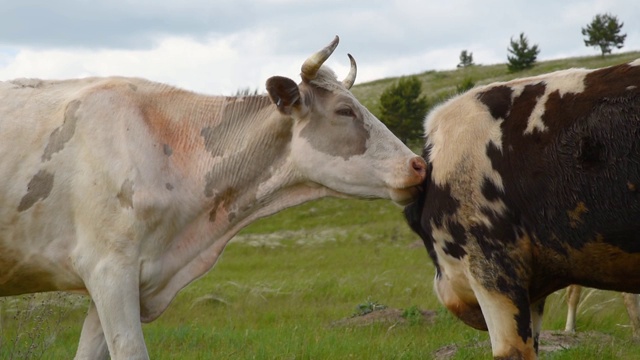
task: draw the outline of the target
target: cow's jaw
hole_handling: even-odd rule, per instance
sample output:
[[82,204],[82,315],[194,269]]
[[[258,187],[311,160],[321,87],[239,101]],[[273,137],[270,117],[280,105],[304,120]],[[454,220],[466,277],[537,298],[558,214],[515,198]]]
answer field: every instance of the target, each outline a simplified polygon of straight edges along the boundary
[[400,205],[405,205],[413,201],[420,191],[418,187],[425,177],[426,167],[424,160],[407,149],[402,155],[392,158],[385,158],[385,153],[377,153],[369,148],[365,153],[349,157],[337,156],[319,151],[303,139],[296,139],[292,144],[291,152],[297,172],[301,173],[303,177],[334,192],[336,196],[352,198],[376,198],[389,199]]

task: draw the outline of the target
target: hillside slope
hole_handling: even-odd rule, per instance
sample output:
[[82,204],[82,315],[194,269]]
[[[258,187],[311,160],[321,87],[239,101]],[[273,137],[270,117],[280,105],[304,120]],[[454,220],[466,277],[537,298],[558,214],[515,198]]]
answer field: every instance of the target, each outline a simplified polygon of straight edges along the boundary
[[[499,81],[506,81],[516,78],[532,76],[570,68],[597,68],[629,62],[640,58],[640,51],[636,51],[605,56],[578,57],[538,62],[533,68],[521,72],[509,73],[506,64],[488,65],[475,65],[467,68],[445,71],[428,71],[414,75],[422,81],[423,92],[432,102],[436,99],[444,97],[455,92],[456,86],[462,83],[466,78],[470,78],[476,85],[481,85]],[[379,97],[387,87],[396,83],[399,77],[382,79],[366,83],[356,84],[352,89],[353,94],[375,115],[379,117]]]

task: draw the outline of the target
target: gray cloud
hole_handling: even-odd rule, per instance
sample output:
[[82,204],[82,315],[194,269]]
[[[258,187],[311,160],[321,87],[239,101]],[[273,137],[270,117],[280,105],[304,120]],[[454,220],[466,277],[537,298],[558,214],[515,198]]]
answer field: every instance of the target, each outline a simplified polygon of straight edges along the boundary
[[59,47],[106,48],[128,48],[151,47],[155,38],[161,35],[190,36],[196,38],[212,33],[231,33],[246,27],[253,17],[257,17],[257,9],[243,6],[242,2],[230,1],[191,2],[187,1],[133,1],[115,0],[107,2],[100,2],[72,0],[40,1],[27,0],[15,1],[10,0],[3,3],[3,20],[0,24],[0,43],[16,46],[20,45],[53,48]]
[[[480,2],[472,0],[394,0],[136,0],[91,1],[87,0],[0,0],[3,17],[0,27],[0,74],[7,76],[31,76],[27,72],[34,72],[38,76],[74,76],[139,73],[141,68],[129,65],[137,59],[153,59],[141,76],[149,76],[155,68],[174,67],[171,79],[198,77],[181,71],[220,73],[217,78],[226,78],[232,74],[265,76],[260,69],[296,68],[287,62],[301,60],[339,34],[342,43],[330,61],[333,66],[347,66],[346,52],[353,54],[360,65],[361,80],[376,76],[395,76],[434,69],[455,68],[461,50],[471,51],[477,64],[505,62],[510,38],[524,31],[531,43],[540,45],[540,59],[598,54],[597,49],[585,48],[580,30],[598,13],[611,12],[624,22],[623,32],[628,34],[623,51],[640,50],[640,8],[635,0],[554,0],[526,1],[488,0]],[[167,38],[187,39],[196,50],[168,49]],[[46,65],[37,58],[45,53],[53,59]],[[167,79],[165,68],[159,79]],[[105,60],[96,61],[95,56],[102,56]],[[263,83],[265,79],[251,80]]]

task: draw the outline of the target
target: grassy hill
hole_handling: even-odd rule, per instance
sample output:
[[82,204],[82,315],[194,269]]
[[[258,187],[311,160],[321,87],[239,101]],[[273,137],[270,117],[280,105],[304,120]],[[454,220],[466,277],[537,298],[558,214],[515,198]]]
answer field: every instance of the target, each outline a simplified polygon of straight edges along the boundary
[[[445,71],[427,71],[417,74],[407,74],[417,76],[422,82],[424,94],[430,99],[438,99],[455,93],[457,85],[461,84],[466,78],[470,78],[477,86],[499,81],[507,81],[515,78],[532,76],[570,68],[597,68],[629,62],[640,58],[640,51],[636,51],[605,56],[579,57],[538,62],[533,68],[521,72],[509,73],[506,64],[486,65],[476,65],[468,68]],[[353,94],[373,113],[379,117],[379,99],[382,92],[389,86],[395,83],[399,78],[387,78],[366,83],[356,84],[352,89]]]

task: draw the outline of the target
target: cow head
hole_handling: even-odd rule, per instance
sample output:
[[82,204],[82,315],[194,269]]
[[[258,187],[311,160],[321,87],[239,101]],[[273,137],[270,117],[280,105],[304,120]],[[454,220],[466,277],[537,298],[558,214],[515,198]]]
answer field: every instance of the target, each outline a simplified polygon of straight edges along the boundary
[[325,187],[343,196],[367,198],[387,198],[401,204],[410,202],[416,194],[417,187],[425,179],[426,167],[424,160],[412,152],[357,100],[349,90],[355,81],[356,67],[354,59],[349,55],[351,62],[351,72],[341,83],[332,71],[322,65],[338,45],[338,36],[328,46],[308,58],[302,66],[302,83],[296,84],[293,80],[283,77],[271,77],[266,84],[269,95],[281,114],[293,119],[294,124],[290,155],[296,171],[311,182]]

